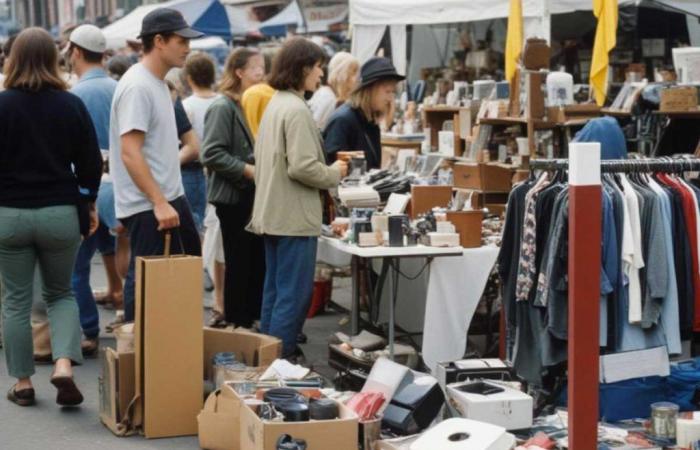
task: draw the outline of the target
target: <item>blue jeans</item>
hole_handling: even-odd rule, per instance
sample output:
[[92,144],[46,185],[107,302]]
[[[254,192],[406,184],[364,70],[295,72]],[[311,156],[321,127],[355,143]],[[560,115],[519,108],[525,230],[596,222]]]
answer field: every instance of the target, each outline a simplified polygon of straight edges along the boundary
[[96,206],[100,222],[104,223],[108,229],[113,232],[119,225],[119,222],[116,217],[114,192],[113,183],[110,181],[103,181],[99,188]]
[[81,328],[86,337],[90,339],[95,338],[99,335],[99,316],[92,289],[90,282],[91,262],[93,257],[98,249],[102,255],[112,255],[115,251],[115,239],[110,233],[106,225],[101,220],[99,226],[95,234],[82,241],[77,256],[72,277],[72,286],[79,308]]
[[296,349],[296,341],[298,333],[302,330],[306,315],[313,291],[313,285],[316,259],[317,243],[317,237],[296,237],[264,236],[266,264],[266,271],[261,318],[261,332],[280,338],[283,342],[282,357],[290,357]]
[[204,230],[203,224],[206,211],[207,200],[206,185],[206,180],[202,166],[195,168],[183,168],[181,172],[185,195],[189,203],[193,218],[198,231],[201,234]]

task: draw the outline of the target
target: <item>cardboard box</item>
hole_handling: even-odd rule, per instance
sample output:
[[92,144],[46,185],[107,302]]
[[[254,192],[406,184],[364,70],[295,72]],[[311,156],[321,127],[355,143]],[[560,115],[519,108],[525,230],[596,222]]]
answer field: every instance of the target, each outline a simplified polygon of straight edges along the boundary
[[447,207],[451,201],[453,192],[452,186],[442,186],[412,185],[411,188],[410,215],[413,220],[417,217],[430,211],[435,207]]
[[448,221],[454,225],[460,237],[460,245],[464,248],[472,248],[481,247],[482,237],[482,231],[483,211],[448,211],[446,215]]
[[698,97],[697,88],[692,86],[680,86],[661,90],[660,97],[660,106],[659,110],[662,112],[677,112],[698,111]]
[[281,356],[282,342],[277,338],[240,329],[232,330],[226,330],[210,328],[204,328],[204,359],[203,357],[205,379],[213,380],[212,367],[212,360],[215,354],[221,352],[234,352],[238,360],[251,367],[263,370]]
[[118,353],[113,348],[105,347],[102,354],[102,374],[99,379],[99,389],[100,421],[116,435],[125,436],[135,434],[136,428],[133,419],[132,402],[134,398],[134,376],[135,356],[134,352],[124,353]]
[[201,448],[209,450],[240,450],[240,425],[241,401],[231,386],[224,384],[220,389],[212,393],[207,399],[203,409],[197,417],[199,429],[199,443]]
[[136,314],[135,321],[136,395],[140,397],[140,405],[135,414],[142,413],[143,434],[148,438],[171,437],[197,434],[197,416],[202,409],[203,397],[202,363],[203,359],[202,261],[201,257],[183,256],[138,258],[136,262]]
[[333,420],[301,422],[273,422],[260,419],[250,407],[242,403],[241,407],[240,428],[240,450],[277,450],[276,442],[282,434],[288,434],[297,439],[302,439],[306,441],[308,450],[358,450],[358,417],[352,410],[339,403],[340,418]]
[[518,430],[532,427],[533,416],[533,398],[527,394],[515,389],[499,384],[493,384],[487,381],[480,383],[495,388],[498,392],[485,394],[468,392],[464,390],[466,386],[474,386],[473,382],[449,384],[447,388],[447,394],[451,405],[455,407],[464,418],[484,422],[503,427],[508,430]]
[[502,193],[510,192],[512,185],[512,179],[514,171],[512,167],[496,163],[491,164],[481,163],[470,163],[463,162],[454,164],[453,171],[454,185],[458,188],[476,190],[476,191]]
[[[118,436],[125,436],[133,434],[136,428],[140,427],[142,414],[133,415],[134,411],[130,411],[129,422],[125,422],[124,409],[133,402],[135,394],[135,352],[122,353],[109,348],[104,348],[103,375],[100,379],[100,416],[103,423]],[[255,373],[260,373],[276,359],[281,355],[281,341],[276,338],[243,330],[225,330],[209,328],[204,328],[203,333],[204,338],[203,349],[203,373],[209,378],[212,368],[212,359],[214,354],[223,351],[232,351],[245,363],[252,366]]]

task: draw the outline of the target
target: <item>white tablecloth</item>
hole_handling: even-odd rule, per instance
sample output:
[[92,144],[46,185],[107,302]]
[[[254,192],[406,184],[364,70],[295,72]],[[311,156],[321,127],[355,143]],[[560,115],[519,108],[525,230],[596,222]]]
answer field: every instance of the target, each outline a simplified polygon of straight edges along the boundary
[[432,264],[428,286],[422,350],[423,359],[427,367],[433,371],[439,362],[461,359],[466,352],[467,332],[475,311],[498,255],[498,247],[482,247],[474,249],[465,249],[462,257],[436,258]]
[[[438,362],[460,359],[466,353],[467,332],[477,306],[496,260],[498,252],[498,247],[482,247],[463,250],[462,256],[437,257],[433,260],[431,267],[414,281],[399,277],[398,296],[396,310],[396,324],[407,331],[423,330],[422,351],[424,363],[433,371]],[[351,255],[334,243],[320,238],[317,260],[333,265],[350,265]],[[426,262],[423,258],[411,258],[401,261],[401,271],[410,276],[414,276]],[[381,322],[386,320],[391,289],[391,276],[387,276],[387,280],[383,288],[379,318]],[[374,266],[376,271],[380,268],[379,260]]]

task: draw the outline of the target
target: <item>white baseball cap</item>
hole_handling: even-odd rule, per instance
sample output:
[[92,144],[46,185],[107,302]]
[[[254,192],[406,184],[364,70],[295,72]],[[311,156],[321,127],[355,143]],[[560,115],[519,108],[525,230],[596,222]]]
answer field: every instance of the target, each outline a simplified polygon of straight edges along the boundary
[[104,53],[106,50],[106,39],[102,31],[97,26],[87,24],[86,25],[82,25],[73,30],[69,37],[69,41],[81,48],[96,53]]

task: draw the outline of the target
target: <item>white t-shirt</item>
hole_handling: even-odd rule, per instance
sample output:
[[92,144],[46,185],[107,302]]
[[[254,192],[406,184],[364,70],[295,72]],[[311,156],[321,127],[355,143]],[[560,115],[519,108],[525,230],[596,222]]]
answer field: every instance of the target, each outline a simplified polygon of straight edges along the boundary
[[312,112],[313,117],[319,128],[319,129],[324,130],[332,114],[336,108],[337,98],[332,89],[328,86],[323,86],[317,90],[309,101],[309,106]]
[[201,143],[204,137],[204,121],[207,110],[212,103],[221,96],[218,94],[211,97],[200,97],[194,94],[182,101],[185,110],[197,137]]
[[110,131],[110,172],[113,178],[116,212],[117,218],[125,218],[135,214],[153,209],[153,205],[135,184],[124,165],[121,156],[121,136],[133,130],[144,131],[145,137],[142,152],[157,184],[168,201],[172,201],[184,194],[179,159],[178,137],[173,103],[166,83],[156,77],[140,63],[132,66],[119,81],[114,95],[111,112]]

